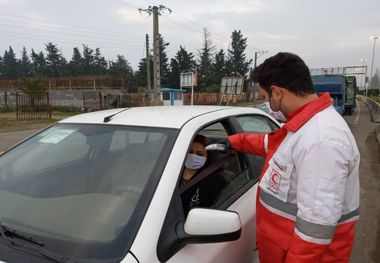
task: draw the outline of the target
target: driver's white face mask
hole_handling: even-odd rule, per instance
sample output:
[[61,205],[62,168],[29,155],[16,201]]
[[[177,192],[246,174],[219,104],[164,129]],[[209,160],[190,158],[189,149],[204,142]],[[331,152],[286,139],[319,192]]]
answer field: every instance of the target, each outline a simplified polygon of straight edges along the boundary
[[206,161],[206,157],[197,155],[195,154],[191,154],[189,153],[186,160],[185,165],[186,168],[194,170],[197,170],[203,167]]

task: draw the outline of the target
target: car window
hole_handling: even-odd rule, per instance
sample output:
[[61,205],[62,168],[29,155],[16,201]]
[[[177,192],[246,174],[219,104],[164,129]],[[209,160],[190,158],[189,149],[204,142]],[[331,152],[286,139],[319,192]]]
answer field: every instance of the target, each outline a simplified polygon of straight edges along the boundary
[[[24,144],[28,149],[16,162],[22,165],[13,165],[13,173],[24,175],[30,172],[30,167],[34,167],[37,159],[38,161],[38,170],[44,170],[54,166],[66,164],[71,162],[83,160],[87,155],[89,151],[89,147],[86,143],[86,137],[79,133],[75,133],[68,129],[58,129],[55,126],[37,135],[39,147],[37,147],[29,141]],[[66,143],[59,143],[62,141]]]
[[[251,175],[247,169],[248,165],[242,154],[235,153],[226,161],[222,162],[215,172],[211,172],[204,179],[182,194],[182,198],[185,214],[194,204],[194,200],[196,201],[194,207],[209,207],[221,209],[224,209],[233,202],[232,200],[239,192],[243,188],[251,181],[255,180]],[[228,123],[217,122],[201,129],[198,134],[205,136],[212,144],[226,138],[231,133],[228,128]],[[204,169],[211,166],[225,158],[225,155],[216,151],[208,151],[208,165]]]
[[257,115],[254,115],[250,116],[241,116],[237,117],[237,121],[238,121],[243,131],[247,133],[258,133],[256,134],[263,133],[270,133],[273,129],[274,128],[270,121],[266,117]]
[[[215,143],[223,139],[227,138],[228,134],[228,133],[221,122],[218,122],[206,127],[199,132],[199,134],[206,136],[210,141],[211,143]],[[225,163],[223,167],[225,171],[229,171],[236,175],[241,173],[241,171],[245,169],[245,165],[239,162],[238,154],[234,154],[233,158],[232,158],[227,162]],[[213,158],[216,158],[218,157],[221,158],[220,153],[216,152],[210,152],[212,156],[213,155],[220,155]]]
[[[269,133],[280,128],[280,127],[268,118],[264,116],[256,115],[245,115],[236,117],[237,120],[241,127],[241,130],[245,133],[251,133],[258,134]],[[265,159],[263,157],[251,154],[246,154],[247,158],[250,163],[252,168],[251,172],[256,179],[258,179],[264,164]]]

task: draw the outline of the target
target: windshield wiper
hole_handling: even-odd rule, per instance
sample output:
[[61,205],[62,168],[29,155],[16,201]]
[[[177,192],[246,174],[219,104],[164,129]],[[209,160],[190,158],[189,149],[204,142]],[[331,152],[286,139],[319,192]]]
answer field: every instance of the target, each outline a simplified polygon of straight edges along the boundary
[[44,246],[44,244],[42,242],[35,239],[31,236],[29,236],[19,233],[15,230],[10,228],[9,227],[4,225],[0,222],[0,234],[5,238],[9,238],[11,239],[16,238],[24,240],[29,242],[40,246]]
[[[31,236],[28,236],[20,233],[15,230],[5,226],[0,222],[0,236],[9,241],[14,249],[30,253],[37,254],[51,260],[55,262],[66,263],[75,263],[76,261],[60,254],[43,249],[44,245],[42,242],[37,240]],[[20,239],[32,244],[39,246],[35,246],[26,244],[19,244],[15,242],[14,238]]]

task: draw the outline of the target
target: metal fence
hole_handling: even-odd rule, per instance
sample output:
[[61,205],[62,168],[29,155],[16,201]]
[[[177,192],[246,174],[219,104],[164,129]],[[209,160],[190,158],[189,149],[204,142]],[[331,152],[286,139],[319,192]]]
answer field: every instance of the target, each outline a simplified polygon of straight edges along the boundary
[[51,119],[51,109],[50,104],[49,93],[45,93],[41,95],[26,95],[25,93],[17,92],[15,93],[16,99],[16,116],[17,120],[18,120]]

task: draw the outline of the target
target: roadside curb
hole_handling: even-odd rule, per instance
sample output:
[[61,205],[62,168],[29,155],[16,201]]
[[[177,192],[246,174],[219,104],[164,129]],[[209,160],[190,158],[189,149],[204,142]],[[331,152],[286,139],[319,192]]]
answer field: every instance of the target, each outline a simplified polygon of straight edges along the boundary
[[377,141],[380,147],[380,126],[379,124],[375,130],[375,134],[377,139]]

